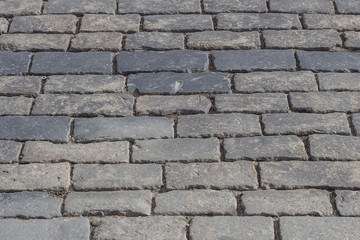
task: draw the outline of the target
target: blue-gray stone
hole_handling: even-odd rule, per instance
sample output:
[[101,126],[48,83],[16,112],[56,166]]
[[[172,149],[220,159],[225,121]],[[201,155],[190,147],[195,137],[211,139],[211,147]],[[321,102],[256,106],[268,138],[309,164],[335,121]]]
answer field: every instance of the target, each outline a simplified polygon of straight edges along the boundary
[[27,52],[0,52],[0,74],[20,74],[28,72],[28,70],[30,62],[31,53]]

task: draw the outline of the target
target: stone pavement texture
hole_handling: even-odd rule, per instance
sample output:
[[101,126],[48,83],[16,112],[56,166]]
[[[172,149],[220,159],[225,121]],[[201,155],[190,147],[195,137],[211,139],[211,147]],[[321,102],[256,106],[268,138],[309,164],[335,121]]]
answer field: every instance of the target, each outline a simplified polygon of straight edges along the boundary
[[360,0],[1,0],[0,5],[0,240],[292,240],[360,240]]

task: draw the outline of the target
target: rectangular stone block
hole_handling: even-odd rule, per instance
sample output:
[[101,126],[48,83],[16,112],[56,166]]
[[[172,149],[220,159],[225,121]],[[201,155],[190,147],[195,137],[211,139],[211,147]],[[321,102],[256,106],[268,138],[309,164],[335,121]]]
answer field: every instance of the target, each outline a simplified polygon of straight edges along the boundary
[[337,8],[337,10],[342,14],[359,14],[360,12],[360,6],[358,1],[356,0],[337,0],[335,1]]
[[35,95],[39,93],[40,93],[41,85],[41,77],[33,76],[0,76],[0,92],[4,94],[13,95]]
[[360,74],[358,73],[318,73],[319,89],[323,91],[360,91]]
[[97,33],[80,33],[75,36],[76,37],[71,40],[71,45],[70,50],[73,51],[90,51],[94,50],[101,51],[120,51],[122,48],[122,44],[123,34],[114,32],[99,32]]
[[30,110],[32,106],[33,100],[32,98],[20,97],[14,96],[16,97],[0,97],[0,115],[28,115],[30,114]]
[[12,16],[15,15],[37,15],[41,13],[41,9],[43,4],[43,0],[7,0],[5,1],[1,1],[0,4],[0,15]]
[[216,0],[204,0],[203,3],[205,12],[207,13],[211,13],[232,12],[265,12],[267,11],[266,4],[265,0],[242,0],[242,1],[224,0],[220,1]]
[[340,15],[318,14],[304,14],[303,18],[304,22],[304,27],[308,29],[326,29],[349,30],[360,30],[360,16],[356,15]]
[[337,190],[336,192],[335,190],[336,198],[336,206],[338,211],[341,216],[359,216],[360,214],[360,191],[339,190]]
[[360,136],[360,114],[353,114],[352,117],[352,123],[354,127],[355,133],[358,136]]
[[358,32],[346,32],[345,35],[345,40],[346,38],[344,45],[347,48],[360,48],[360,33]]
[[149,0],[145,1],[139,0],[123,0],[119,2],[118,13],[130,13],[153,14],[164,14],[187,13],[200,13],[201,11],[200,0],[184,0],[180,1],[174,0]]
[[[6,33],[8,29],[9,22],[4,18],[0,18],[0,33]],[[1,1],[0,5],[2,3]]]
[[83,18],[82,18],[80,30],[82,32],[96,32],[100,31],[105,32],[110,31],[110,32],[114,31],[127,32],[138,32],[140,25],[140,15],[135,14],[119,15],[107,15],[89,14],[85,14]]
[[141,33],[129,34],[127,35],[125,41],[125,50],[163,50],[180,49],[184,49],[184,35],[180,33],[173,33],[151,32],[139,32]]
[[30,65],[31,57],[32,54],[28,52],[0,52],[0,75],[11,75],[27,73],[29,70]]
[[0,163],[9,163],[18,162],[19,157],[21,149],[22,149],[22,144],[18,142],[0,140]]
[[116,9],[117,5],[115,0],[48,0],[44,5],[44,13],[47,14],[71,13],[75,14],[92,13],[96,13],[115,14]]
[[270,3],[270,9],[271,11],[280,12],[303,13],[323,13],[334,14],[334,7],[331,1],[327,0],[304,0],[300,1],[296,0],[272,0]]
[[213,24],[212,19],[210,15],[199,15],[180,14],[176,15],[160,15],[144,16],[144,30],[159,31],[170,31],[187,32],[196,31],[213,30]]

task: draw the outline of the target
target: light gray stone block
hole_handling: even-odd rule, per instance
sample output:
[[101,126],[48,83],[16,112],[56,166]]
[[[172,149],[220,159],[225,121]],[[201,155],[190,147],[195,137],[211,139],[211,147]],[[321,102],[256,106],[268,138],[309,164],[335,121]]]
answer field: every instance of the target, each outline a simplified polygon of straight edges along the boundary
[[119,15],[109,15],[89,14],[85,14],[82,20],[80,30],[82,32],[96,32],[101,31],[105,32],[108,31],[113,32],[111,31],[130,32],[138,32],[140,25],[140,15],[135,14]]
[[118,13],[130,13],[153,14],[163,14],[186,13],[200,13],[201,11],[200,0],[184,0],[180,1],[174,0],[150,0],[146,1],[138,0],[123,0],[119,2]]
[[336,207],[339,212],[341,216],[359,216],[360,214],[360,193],[359,191],[341,190],[337,190],[335,191],[336,197]]
[[180,14],[176,15],[160,15],[144,16],[144,29],[154,31],[172,31],[185,32],[198,31],[213,30],[213,24],[212,19],[210,15],[198,15],[193,14],[193,15],[189,14],[183,15],[185,14]]
[[28,115],[30,114],[30,110],[32,106],[33,100],[33,98],[19,97],[13,96],[15,97],[0,97],[0,115]]
[[0,140],[0,163],[9,163],[18,162],[19,157],[21,149],[22,149],[22,144],[18,142]]

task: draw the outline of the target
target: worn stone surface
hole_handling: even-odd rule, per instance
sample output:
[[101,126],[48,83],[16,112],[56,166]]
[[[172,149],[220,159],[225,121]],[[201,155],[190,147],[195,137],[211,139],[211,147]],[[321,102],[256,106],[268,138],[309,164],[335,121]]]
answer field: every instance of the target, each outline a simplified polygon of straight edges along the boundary
[[163,50],[180,49],[184,49],[184,35],[180,33],[173,33],[151,32],[139,32],[141,33],[128,34],[125,40],[125,50]]
[[336,0],[335,2],[339,13],[346,14],[359,14],[360,12],[360,6],[358,1],[356,0]]
[[206,163],[192,163],[188,164],[176,163],[167,163],[165,167],[166,189],[177,189],[200,188],[231,189],[242,190],[255,189],[258,187],[257,174],[253,163],[246,161],[240,161],[236,162]]
[[79,51],[87,51],[91,50],[106,51],[120,51],[122,47],[122,42],[123,34],[119,33],[109,32],[105,32],[103,33],[80,33],[75,36],[76,37],[71,40],[71,45],[70,50]]
[[272,0],[270,3],[270,9],[271,11],[280,12],[303,13],[321,13],[334,14],[334,7],[331,1],[327,0],[300,0],[302,1],[294,0]]
[[214,0],[204,0],[203,3],[205,12],[210,13],[231,12],[266,12],[267,10],[266,6],[266,2],[263,0],[244,0],[240,1],[224,0],[220,1]]
[[144,29],[154,31],[181,31],[185,32],[192,31],[196,31],[213,30],[213,24],[211,16],[207,15],[186,15],[181,14],[177,15],[162,15],[144,16]]
[[[358,32],[352,32],[348,31],[346,32],[345,33],[345,41],[344,46],[348,48],[360,48],[360,33]],[[360,13],[360,10],[359,11]]]
[[41,77],[31,76],[0,76],[0,92],[4,94],[17,95],[35,95],[39,93],[40,93],[41,85]]
[[164,139],[142,140],[137,140],[134,144],[132,150],[132,162],[152,162],[179,161],[189,162],[196,161],[220,161],[220,144],[217,138],[199,139],[188,139],[185,138],[181,139]]
[[360,136],[360,114],[353,114],[352,117],[352,122],[354,126],[355,132],[356,135],[359,136]]
[[229,160],[245,159],[254,160],[306,160],[308,157],[303,143],[298,137],[294,136],[259,136],[257,137],[237,138],[225,139],[224,144],[224,148],[226,152],[225,158]]
[[96,13],[115,14],[116,8],[116,0],[48,0],[44,6],[44,14],[69,13],[73,13],[77,14],[86,13]]
[[319,88],[323,91],[360,91],[360,74],[358,73],[318,73]]
[[341,190],[337,190],[336,192],[335,190],[336,198],[336,206],[338,211],[341,216],[359,216],[360,214],[360,192],[358,191]]
[[318,14],[304,14],[303,20],[304,22],[304,26],[308,29],[327,29],[350,30],[360,30],[360,16],[356,15],[340,15]]
[[18,142],[8,141],[0,140],[0,163],[9,163],[18,162],[18,160],[22,146],[22,144]]
[[236,211],[237,205],[235,197],[231,192],[225,191],[203,190],[181,191],[175,190],[170,192],[162,193],[158,194],[155,198],[155,207],[154,212],[158,214],[169,215],[203,215],[209,214],[214,215],[222,214],[235,215]]
[[22,74],[28,72],[28,67],[29,69],[30,63],[31,53],[27,52],[0,52],[0,75],[7,75]]
[[9,23],[5,18],[0,18],[0,33],[4,33],[7,32]]
[[28,115],[30,114],[30,110],[32,106],[33,100],[32,98],[18,97],[0,97],[0,115]]
[[0,1],[0,15],[5,15],[9,16],[16,15],[32,15],[30,14],[36,15],[41,13],[41,9],[43,4],[42,0],[8,0],[4,1]]
[[86,32],[109,31],[131,32],[135,32],[139,31],[140,23],[140,16],[136,14],[118,15],[105,15],[85,14],[83,18],[82,18],[80,30]]
[[200,13],[201,11],[200,0],[184,0],[180,1],[174,0],[150,0],[146,1],[138,0],[123,0],[119,2],[118,11],[120,13],[130,13],[153,14],[164,14],[187,13]]

